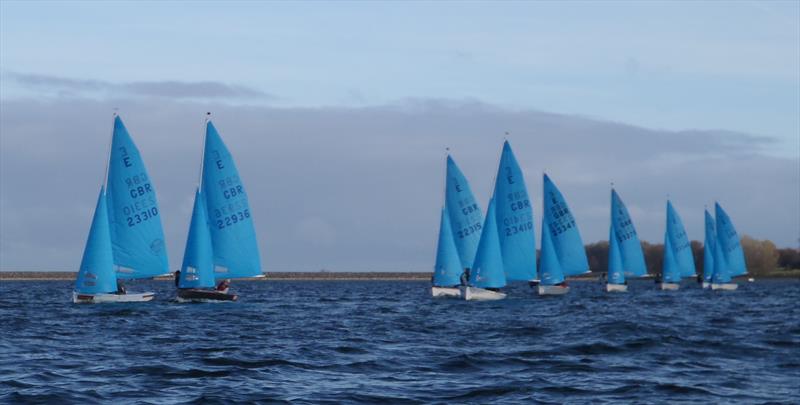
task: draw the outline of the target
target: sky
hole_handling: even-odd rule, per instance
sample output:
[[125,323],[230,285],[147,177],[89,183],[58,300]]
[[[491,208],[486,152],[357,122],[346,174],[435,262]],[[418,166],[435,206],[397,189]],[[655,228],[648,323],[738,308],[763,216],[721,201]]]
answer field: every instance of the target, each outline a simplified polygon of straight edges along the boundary
[[541,220],[541,174],[545,170],[561,189],[574,212],[585,243],[606,239],[609,220],[609,185],[612,181],[627,204],[642,239],[658,243],[663,239],[666,197],[672,198],[692,239],[703,240],[703,207],[719,199],[741,233],[795,247],[800,243],[800,2],[264,2],[1,2],[0,7],[0,270],[76,270],[80,259],[104,165],[114,108],[118,109],[141,151],[157,189],[172,268],[180,264],[196,184],[204,113],[211,110],[218,129],[233,153],[250,196],[265,270],[427,271],[433,266],[447,146],[469,179],[483,209],[488,201],[505,131],[525,172],[537,222]]

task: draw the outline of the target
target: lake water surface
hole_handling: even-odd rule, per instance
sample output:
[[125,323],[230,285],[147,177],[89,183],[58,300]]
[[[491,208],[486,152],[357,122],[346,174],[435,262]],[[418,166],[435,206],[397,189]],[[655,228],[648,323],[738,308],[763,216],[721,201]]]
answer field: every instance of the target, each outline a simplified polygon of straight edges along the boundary
[[174,295],[172,282],[148,281],[128,284],[129,291],[155,290],[158,294],[154,302],[137,304],[71,305],[72,282],[0,282],[0,401],[8,403],[42,402],[79,403],[228,403],[234,401],[313,403],[698,403],[800,403],[800,282],[794,279],[743,284],[736,292],[704,292],[691,282],[678,292],[658,292],[651,281],[633,281],[628,294],[607,294],[597,282],[573,282],[569,296],[545,298],[534,296],[526,285],[511,286],[508,300],[492,302],[471,302],[430,299],[428,283],[368,281],[352,282],[233,282],[241,301],[228,304],[179,304],[169,301]]

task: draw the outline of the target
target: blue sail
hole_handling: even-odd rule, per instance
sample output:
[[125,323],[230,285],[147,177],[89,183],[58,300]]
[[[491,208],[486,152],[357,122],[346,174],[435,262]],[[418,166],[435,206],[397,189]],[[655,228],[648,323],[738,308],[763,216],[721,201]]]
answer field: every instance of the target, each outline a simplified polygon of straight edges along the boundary
[[548,224],[552,238],[552,243],[555,249],[562,270],[565,276],[572,276],[589,272],[589,266],[584,245],[574,218],[562,194],[548,176],[544,174],[543,186],[544,194],[544,205],[543,222]]
[[470,274],[470,285],[481,288],[500,288],[506,286],[506,279],[504,271],[499,238],[498,236],[494,204],[494,200],[490,200],[484,225],[475,258],[474,267]]
[[612,223],[622,256],[622,260],[626,275],[640,277],[647,274],[647,270],[640,242],[632,221],[625,205],[614,189],[612,189],[612,199],[611,203],[612,217]]
[[460,284],[460,277],[463,271],[458,253],[453,237],[448,214],[445,207],[443,208],[441,214],[439,234],[433,281],[433,285],[443,287],[456,286]]
[[696,277],[696,270],[692,251],[690,241],[686,233],[680,217],[669,200],[667,202],[667,232],[674,254],[679,266],[681,277]]
[[555,285],[564,282],[565,276],[555,247],[552,242],[553,238],[553,234],[557,234],[552,225],[548,223],[548,217],[546,214],[542,224],[541,251],[541,259],[540,263],[541,277],[540,284],[548,286]]
[[75,290],[80,293],[88,294],[111,293],[117,291],[117,279],[114,268],[111,237],[106,204],[105,191],[101,188],[93,218],[76,281]]
[[662,279],[664,283],[680,283],[681,279],[681,270],[680,265],[675,255],[675,250],[671,243],[669,235],[665,233],[664,242],[664,249],[662,267]]
[[215,286],[215,281],[212,243],[204,201],[199,189],[195,193],[195,200],[179,280],[179,288],[210,288]]
[[712,283],[716,284],[720,284],[729,283],[731,280],[731,276],[728,265],[726,262],[725,256],[721,244],[717,241],[714,245],[714,269],[712,277]]
[[707,282],[711,282],[714,269],[714,254],[716,242],[716,233],[714,219],[706,209],[705,214],[705,230],[703,272],[703,279]]
[[123,279],[147,278],[168,273],[169,267],[160,214],[156,193],[139,152],[119,116],[115,117],[111,151],[110,152],[107,185],[107,199],[114,259],[117,270],[117,277]]
[[212,240],[216,278],[234,278],[262,276],[259,251],[251,212],[246,192],[232,157],[213,124],[209,120],[207,124],[203,163],[201,195],[205,195],[205,204],[208,212],[209,226]]
[[472,268],[481,235],[481,229],[483,221],[483,215],[471,190],[468,182],[452,158],[448,154],[447,159],[447,166],[445,200],[446,209],[448,213],[455,242],[463,268]]
[[522,172],[507,140],[504,144],[495,184],[494,195],[499,236],[506,278],[510,281],[528,281],[537,279],[536,258],[536,247],[532,208]]
[[608,284],[625,284],[624,268],[618,242],[614,231],[614,227],[610,225],[609,238],[608,274]]
[[747,272],[744,254],[739,237],[729,217],[719,204],[715,202],[715,210],[717,237],[716,243],[720,246],[730,277],[734,277],[746,274]]

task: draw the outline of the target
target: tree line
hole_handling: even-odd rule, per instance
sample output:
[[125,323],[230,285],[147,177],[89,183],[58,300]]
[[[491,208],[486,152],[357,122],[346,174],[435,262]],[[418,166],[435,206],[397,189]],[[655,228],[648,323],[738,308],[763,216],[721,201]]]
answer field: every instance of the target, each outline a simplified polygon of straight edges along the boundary
[[[757,275],[771,273],[782,270],[800,269],[800,249],[787,248],[779,249],[772,241],[755,239],[748,236],[742,236],[741,241],[749,274]],[[586,251],[590,267],[595,272],[607,272],[609,244],[606,240],[586,245]],[[649,274],[661,274],[664,249],[663,244],[653,244],[646,242],[641,242],[644,255]],[[703,243],[699,241],[691,241],[691,247],[693,254],[697,273],[702,274],[704,270],[703,251]]]

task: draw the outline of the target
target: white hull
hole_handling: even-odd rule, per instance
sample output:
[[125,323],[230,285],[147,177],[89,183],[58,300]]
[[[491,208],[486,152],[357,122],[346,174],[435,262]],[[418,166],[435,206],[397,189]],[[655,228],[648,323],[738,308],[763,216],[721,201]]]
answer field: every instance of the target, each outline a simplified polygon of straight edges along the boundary
[[452,297],[457,298],[461,297],[461,290],[456,287],[435,287],[435,286],[431,288],[432,296],[433,298],[442,297]]
[[703,281],[702,284],[702,289],[707,289],[711,288],[711,283],[707,282],[708,281]]
[[737,289],[738,288],[738,284],[733,283],[729,283],[719,284],[712,283],[711,285],[711,289],[713,290],[717,290],[732,291]]
[[680,284],[676,283],[661,283],[660,285],[660,289],[663,290],[674,291],[679,290],[680,286]]
[[606,291],[609,292],[627,292],[628,288],[627,289],[628,286],[624,284],[606,284]]
[[567,293],[571,289],[567,286],[549,285],[545,285],[539,284],[537,287],[537,291],[539,295],[563,295]]
[[155,293],[151,292],[141,293],[115,294],[102,293],[100,294],[84,294],[73,291],[73,303],[116,303],[139,302],[151,301],[154,297]]
[[501,292],[497,292],[485,289],[474,287],[466,287],[463,292],[463,296],[465,300],[483,301],[496,300],[500,300],[506,298],[506,294]]

